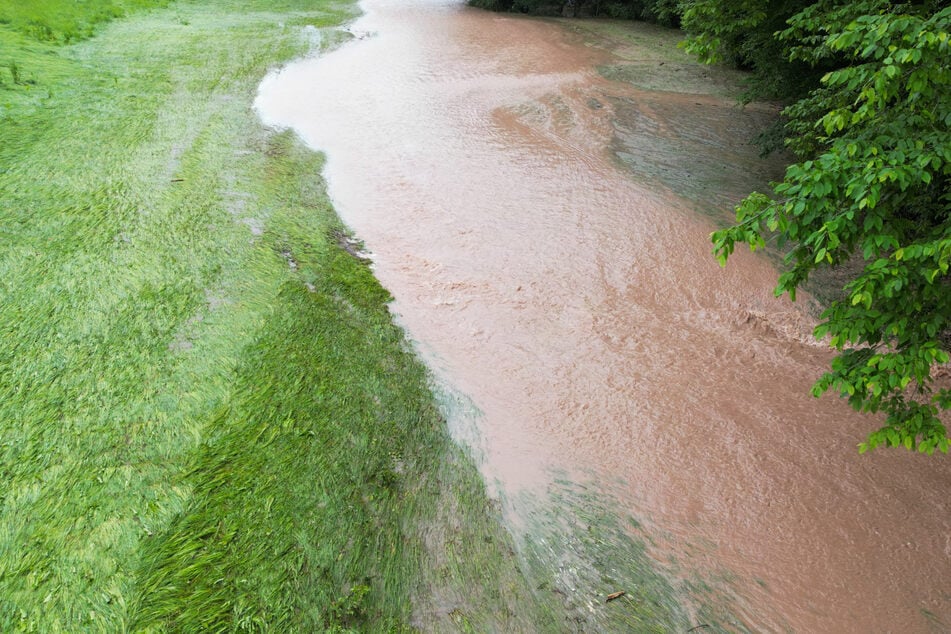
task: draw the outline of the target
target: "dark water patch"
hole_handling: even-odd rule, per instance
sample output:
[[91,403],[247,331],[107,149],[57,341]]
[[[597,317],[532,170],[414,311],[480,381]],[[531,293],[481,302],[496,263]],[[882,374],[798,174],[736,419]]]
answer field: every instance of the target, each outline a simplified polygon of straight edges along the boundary
[[722,217],[731,215],[733,207],[747,194],[782,174],[783,156],[764,160],[757,155],[754,137],[775,120],[775,113],[761,108],[744,108],[736,103],[699,95],[673,97],[661,94],[642,93],[632,97],[617,97],[613,99],[615,135],[611,146],[615,155],[646,187],[658,184],[691,201],[699,210]]

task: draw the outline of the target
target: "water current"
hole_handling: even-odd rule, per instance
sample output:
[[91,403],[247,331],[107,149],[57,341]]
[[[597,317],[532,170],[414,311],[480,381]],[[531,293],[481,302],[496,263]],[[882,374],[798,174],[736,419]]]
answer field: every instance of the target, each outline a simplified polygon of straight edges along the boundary
[[525,491],[543,499],[559,474],[611,495],[616,512],[631,515],[655,532],[651,553],[659,565],[676,558],[682,569],[726,572],[735,595],[736,630],[815,632],[951,632],[951,463],[894,450],[859,456],[855,446],[878,421],[854,413],[833,395],[814,400],[809,388],[830,361],[829,351],[809,338],[813,322],[806,308],[772,296],[776,270],[768,258],[740,252],[721,270],[710,255],[709,235],[732,203],[776,173],[746,141],[773,112],[766,105],[738,109],[715,75],[681,58],[670,40],[649,27],[612,24],[597,38],[581,22],[532,20],[482,12],[443,0],[366,0],[351,41],[330,53],[292,63],[264,80],[257,104],[266,123],[293,128],[309,145],[327,154],[325,173],[338,212],[372,253],[376,275],[395,297],[393,309],[433,372],[478,409],[476,446],[489,487],[507,503],[508,520],[517,527]]

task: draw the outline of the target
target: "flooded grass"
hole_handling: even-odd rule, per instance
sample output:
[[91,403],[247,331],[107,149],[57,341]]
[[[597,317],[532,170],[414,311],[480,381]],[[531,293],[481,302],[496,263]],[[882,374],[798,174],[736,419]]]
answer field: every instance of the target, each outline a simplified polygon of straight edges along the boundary
[[567,31],[577,34],[589,46],[610,52],[611,60],[598,66],[598,72],[608,79],[630,84],[642,90],[649,91],[712,95],[734,100],[741,96],[745,87],[745,74],[722,65],[712,66],[700,64],[678,46],[686,35],[678,30],[642,22],[591,18],[585,19],[556,19]]
[[[543,496],[523,494],[515,501],[520,515],[528,518],[520,534],[520,548],[525,559],[525,568],[538,595],[543,599],[547,595],[561,605],[563,616],[560,631],[586,632],[595,631],[660,633],[687,632],[694,628],[709,632],[749,632],[736,615],[737,596],[729,575],[722,571],[716,574],[682,571],[675,560],[660,563],[649,554],[656,548],[654,531],[632,516],[619,512],[610,492],[599,486],[580,484],[577,480],[558,478]],[[692,546],[709,550],[714,546]]]
[[[597,68],[605,79],[636,87],[637,97],[614,96],[609,99],[614,113],[611,150],[617,162],[636,180],[654,188],[662,188],[683,199],[722,228],[734,224],[734,207],[751,192],[768,190],[769,182],[779,180],[793,157],[780,149],[764,157],[757,138],[777,122],[781,106],[777,103],[745,103],[747,74],[724,65],[702,65],[677,47],[685,35],[677,30],[647,24],[608,20],[561,20],[567,29],[580,35],[588,45],[603,48],[611,53],[612,61]],[[808,312],[816,317],[834,300],[843,297],[842,286],[854,276],[855,262],[816,272],[805,287],[813,298],[808,301]],[[785,270],[784,252],[770,241],[764,253],[778,270]]]
[[749,108],[742,109],[737,103],[698,97],[683,104],[682,99],[673,100],[662,93],[645,93],[636,100],[619,97],[612,100],[615,116],[612,149],[616,158],[635,179],[655,187],[659,186],[690,203],[695,210],[715,218],[732,218],[732,208],[749,192],[762,187],[781,171],[781,158],[765,161],[757,156],[752,139],[774,119],[774,114]]
[[755,139],[776,121],[780,105],[772,103],[744,103],[746,73],[720,65],[702,65],[677,46],[686,36],[677,30],[649,24],[615,20],[574,19],[557,21],[567,30],[576,34],[590,47],[605,50],[608,59],[596,68],[603,78],[635,89],[633,96],[616,90],[605,95],[613,110],[614,136],[610,149],[619,163],[636,180],[686,200],[698,211],[725,225],[732,218],[732,209],[746,194],[781,176],[787,157],[778,152],[766,161],[759,154]]
[[184,1],[102,26],[96,38],[65,47],[19,31],[6,3],[0,6],[0,62],[0,85],[0,527],[0,631],[321,631],[388,631],[466,621],[476,630],[503,629],[516,609],[530,623],[539,607],[518,605],[527,592],[508,538],[471,462],[452,444],[428,388],[428,378],[386,310],[389,297],[365,264],[338,244],[345,231],[330,206],[318,175],[322,162],[289,135],[262,129],[250,107],[258,81],[270,67],[315,46],[314,33],[351,17],[349,3]]
[[528,531],[533,537],[526,547],[530,570],[541,572],[537,588],[557,595],[565,605],[570,631],[611,631],[664,632],[685,631],[689,626],[689,621],[670,582],[655,570],[655,566],[647,557],[644,543],[631,538],[630,531],[637,529],[636,525],[623,526],[615,513],[609,513],[606,506],[596,496],[579,494],[564,484],[564,489],[551,500],[560,511],[555,517],[540,512]]

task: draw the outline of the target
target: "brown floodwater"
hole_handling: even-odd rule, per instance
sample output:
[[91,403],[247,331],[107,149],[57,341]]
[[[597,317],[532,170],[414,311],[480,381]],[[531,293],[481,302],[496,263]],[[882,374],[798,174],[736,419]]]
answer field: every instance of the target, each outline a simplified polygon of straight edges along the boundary
[[711,206],[725,207],[776,173],[746,142],[773,112],[766,106],[737,109],[718,78],[685,61],[654,29],[611,25],[612,35],[600,40],[569,22],[531,20],[482,12],[441,0],[367,0],[352,41],[326,55],[295,62],[264,80],[257,104],[266,123],[294,128],[309,145],[327,153],[325,173],[338,212],[372,253],[376,275],[395,297],[393,309],[435,374],[478,408],[479,449],[487,481],[496,493],[514,501],[519,491],[544,490],[557,471],[611,491],[618,513],[630,513],[658,531],[653,554],[659,562],[675,553],[682,567],[729,571],[737,592],[737,621],[754,631],[845,632],[931,632],[951,629],[951,463],[894,449],[860,457],[855,446],[879,421],[856,414],[834,396],[813,399],[809,388],[830,361],[829,351],[809,339],[813,322],[804,308],[772,296],[776,273],[768,258],[739,252],[723,270],[710,256]]

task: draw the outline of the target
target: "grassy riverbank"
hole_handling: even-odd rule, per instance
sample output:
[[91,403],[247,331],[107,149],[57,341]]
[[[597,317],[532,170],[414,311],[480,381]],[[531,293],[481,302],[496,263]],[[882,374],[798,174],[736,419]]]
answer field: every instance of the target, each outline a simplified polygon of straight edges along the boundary
[[320,160],[289,135],[260,127],[250,106],[259,79],[273,65],[309,50],[312,29],[337,25],[352,15],[352,4],[290,0],[31,2],[0,1],[0,554],[0,631],[104,631],[395,631],[415,625],[430,629],[519,630],[516,621],[546,627],[553,615],[524,598],[529,592],[473,466],[449,440],[420,368],[387,311],[388,296],[348,246],[319,179]]

